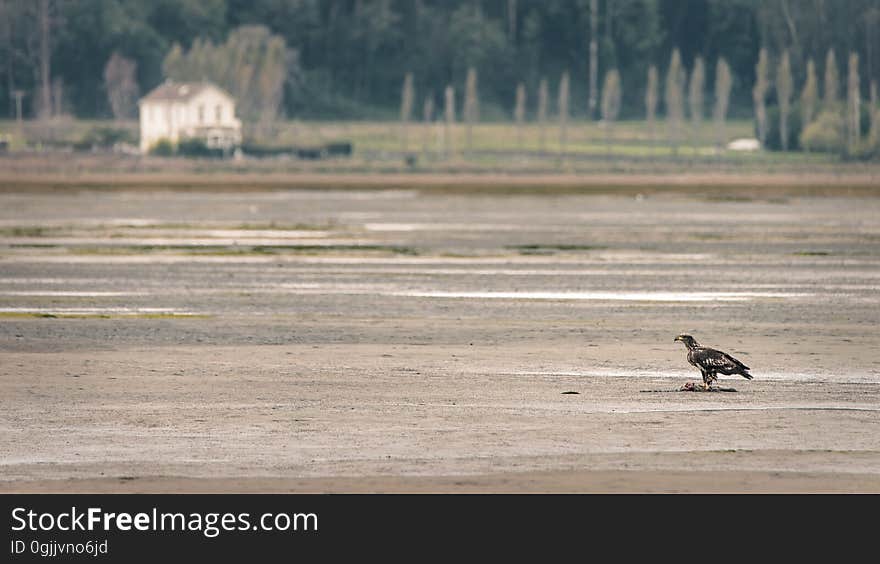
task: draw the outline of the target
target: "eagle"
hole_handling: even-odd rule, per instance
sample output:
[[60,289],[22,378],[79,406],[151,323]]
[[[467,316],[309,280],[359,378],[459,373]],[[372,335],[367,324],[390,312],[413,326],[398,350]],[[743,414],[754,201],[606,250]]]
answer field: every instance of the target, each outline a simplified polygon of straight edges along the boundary
[[749,367],[733,357],[721,351],[702,346],[690,335],[682,334],[677,336],[674,340],[683,342],[688,351],[687,358],[688,362],[701,370],[704,389],[708,390],[717,378],[717,373],[728,375],[738,374],[751,381],[753,377],[749,372]]

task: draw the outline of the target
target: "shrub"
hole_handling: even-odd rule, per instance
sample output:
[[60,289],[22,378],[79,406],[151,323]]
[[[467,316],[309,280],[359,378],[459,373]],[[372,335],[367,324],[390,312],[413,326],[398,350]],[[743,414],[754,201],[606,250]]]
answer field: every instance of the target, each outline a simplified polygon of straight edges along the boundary
[[136,145],[138,141],[137,137],[132,130],[122,128],[104,127],[93,127],[84,135],[80,141],[74,144],[74,148],[78,150],[87,150],[95,148],[110,148],[119,143],[126,143]]
[[223,156],[224,152],[222,149],[208,147],[204,139],[198,138],[185,138],[178,143],[177,150],[178,154],[185,157],[191,157],[218,158]]
[[175,152],[174,146],[170,140],[166,139],[160,139],[150,148],[149,153],[158,156],[172,156]]
[[831,111],[822,111],[816,120],[805,128],[800,137],[800,142],[803,147],[810,151],[843,153],[846,148],[845,120],[840,113]]
[[[850,149],[847,145],[847,135],[845,118],[842,109],[837,111],[823,110],[814,121],[801,132],[800,139],[800,146],[810,151],[825,152],[834,152],[843,155],[847,155]],[[867,104],[862,104],[860,115],[861,142],[860,147],[854,149],[857,154],[861,154],[863,150],[862,146],[870,145],[866,141],[870,128],[870,109]]]
[[350,157],[353,152],[353,143],[348,141],[338,141],[325,144],[325,150],[328,156]]
[[241,149],[244,154],[249,156],[261,158],[266,157],[275,157],[285,155],[291,155],[295,152],[295,148],[290,146],[280,146],[263,144],[248,140],[242,144]]

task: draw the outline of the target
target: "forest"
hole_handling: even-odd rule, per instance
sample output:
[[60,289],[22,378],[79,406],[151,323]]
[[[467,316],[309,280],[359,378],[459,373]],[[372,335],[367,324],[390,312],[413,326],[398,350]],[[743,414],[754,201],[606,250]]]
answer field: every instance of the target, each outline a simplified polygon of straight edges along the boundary
[[[774,62],[787,49],[795,85],[805,82],[808,59],[815,60],[821,77],[829,48],[834,48],[839,68],[846,68],[848,52],[858,53],[865,99],[871,80],[880,76],[880,0],[173,0],[0,0],[0,107],[9,118],[15,117],[15,92],[19,93],[25,118],[56,111],[82,118],[108,118],[114,113],[107,87],[107,64],[115,54],[132,64],[132,91],[146,93],[166,78],[166,59],[173,49],[190,50],[194,44],[221,44],[241,26],[262,26],[284,43],[279,111],[289,118],[357,119],[393,117],[398,111],[402,78],[411,71],[418,96],[434,95],[439,106],[446,84],[463,91],[469,67],[480,73],[481,120],[509,119],[515,110],[517,85],[522,82],[528,92],[535,93],[542,78],[556,85],[564,71],[571,74],[570,112],[576,117],[599,116],[599,103],[590,86],[612,69],[620,71],[622,117],[643,117],[647,68],[655,64],[664,76],[674,48],[679,48],[684,68],[691,69],[697,56],[706,62],[706,76],[715,77],[715,62],[723,56],[729,64],[733,79],[730,106],[732,116],[752,115],[752,88],[759,51],[764,46]],[[596,50],[595,78],[591,78],[590,47]]]

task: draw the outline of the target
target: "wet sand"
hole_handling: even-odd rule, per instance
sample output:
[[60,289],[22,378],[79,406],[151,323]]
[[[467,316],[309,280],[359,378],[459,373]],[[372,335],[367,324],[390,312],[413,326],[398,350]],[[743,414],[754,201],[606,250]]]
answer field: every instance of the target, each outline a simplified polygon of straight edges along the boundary
[[[392,190],[211,192],[103,190],[62,193],[6,191],[0,199],[0,491],[662,491],[880,491],[880,277],[880,199],[853,195],[755,197],[752,189],[713,195],[672,191],[640,194],[468,195]],[[725,350],[751,365],[755,380],[723,379],[737,394],[675,393],[680,384],[700,378],[673,337],[682,331]]]

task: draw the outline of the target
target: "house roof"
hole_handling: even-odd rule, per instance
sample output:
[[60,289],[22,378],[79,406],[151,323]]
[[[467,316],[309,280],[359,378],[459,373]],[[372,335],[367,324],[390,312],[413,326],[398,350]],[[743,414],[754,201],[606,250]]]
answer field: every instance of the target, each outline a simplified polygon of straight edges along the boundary
[[222,89],[209,82],[176,82],[168,80],[157,87],[143,97],[140,101],[155,101],[184,102],[189,100],[208,89],[213,89],[232,99],[230,95]]

